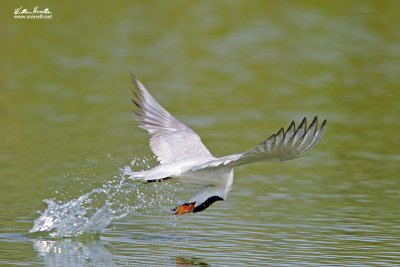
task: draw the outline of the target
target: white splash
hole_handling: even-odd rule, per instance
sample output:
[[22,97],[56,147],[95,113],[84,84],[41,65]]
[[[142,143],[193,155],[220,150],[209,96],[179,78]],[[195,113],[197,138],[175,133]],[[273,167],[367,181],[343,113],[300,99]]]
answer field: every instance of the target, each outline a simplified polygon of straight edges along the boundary
[[[161,185],[153,185],[153,193],[148,194],[145,190],[138,190],[142,183],[138,183],[129,178],[132,171],[129,165],[120,170],[119,176],[115,176],[112,180],[105,183],[102,187],[94,189],[87,193],[75,199],[64,202],[53,199],[45,199],[44,201],[48,206],[35,221],[30,233],[43,232],[48,232],[51,237],[64,237],[75,236],[88,233],[99,233],[107,227],[113,220],[120,219],[139,210],[147,212],[154,208],[164,207],[163,211],[170,209],[173,202],[175,202],[173,188],[170,184],[167,189]],[[132,161],[131,165],[135,165],[135,161]],[[145,164],[146,160],[140,160]],[[165,208],[166,204],[169,208]]]

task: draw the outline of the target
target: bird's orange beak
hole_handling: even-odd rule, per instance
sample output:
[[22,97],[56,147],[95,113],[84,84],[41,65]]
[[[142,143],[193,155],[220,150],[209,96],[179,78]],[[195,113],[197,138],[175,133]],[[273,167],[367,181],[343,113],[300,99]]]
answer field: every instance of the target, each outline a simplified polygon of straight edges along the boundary
[[182,205],[178,206],[174,209],[175,213],[175,215],[184,215],[184,214],[192,212],[195,207],[196,202],[191,202],[193,203],[186,203]]

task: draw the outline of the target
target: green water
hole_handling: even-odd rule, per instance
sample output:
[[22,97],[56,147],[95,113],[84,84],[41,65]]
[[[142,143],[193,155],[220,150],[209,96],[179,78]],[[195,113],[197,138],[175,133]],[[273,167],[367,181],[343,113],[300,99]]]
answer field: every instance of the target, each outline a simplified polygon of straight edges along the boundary
[[[1,2],[0,92],[0,265],[97,266],[128,265],[151,266],[335,266],[398,266],[400,262],[400,122],[400,33],[399,0],[371,1],[211,1],[103,1],[49,2],[38,5],[53,12],[52,20],[15,20],[12,13],[20,4],[13,1]],[[161,191],[169,197],[165,204],[157,195],[157,185],[146,187],[145,193],[158,199],[157,203],[113,221],[99,234],[73,238],[53,238],[45,234],[28,234],[39,211],[47,208],[43,200],[52,198],[66,202],[103,185],[119,175],[119,168],[128,165],[133,158],[150,157],[146,133],[138,128],[131,112],[129,70],[133,71],[168,110],[196,130],[212,153],[217,156],[244,151],[291,121],[316,115],[328,119],[328,129],[320,144],[307,156],[288,163],[261,163],[236,169],[234,187],[227,201],[217,203],[205,212],[174,219],[167,212],[177,191],[178,199],[184,199],[186,194],[179,184],[168,184]],[[31,10],[37,3],[24,0],[23,6]],[[128,206],[139,199],[125,200]],[[169,185],[176,191],[168,194]]]

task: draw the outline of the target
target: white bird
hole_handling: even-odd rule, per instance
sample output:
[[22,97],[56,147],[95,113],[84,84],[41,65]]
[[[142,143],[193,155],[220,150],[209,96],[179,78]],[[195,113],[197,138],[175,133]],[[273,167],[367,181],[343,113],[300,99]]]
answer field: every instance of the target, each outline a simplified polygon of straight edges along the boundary
[[202,189],[185,203],[176,207],[173,211],[178,215],[203,211],[216,201],[225,200],[231,189],[234,173],[232,168],[245,164],[267,160],[284,161],[294,159],[307,153],[318,143],[326,128],[326,120],[324,120],[318,130],[318,117],[314,118],[311,124],[307,128],[307,121],[305,117],[297,128],[293,120],[286,131],[282,128],[277,132],[251,149],[242,153],[217,158],[212,155],[202,142],[199,136],[190,128],[174,117],[159,104],[137,78],[132,75],[136,87],[133,91],[134,97],[132,101],[136,106],[135,111],[140,127],[144,129],[151,135],[150,142],[150,147],[160,164],[152,169],[132,173],[130,178],[150,182],[155,182],[173,178],[183,182],[205,185]]

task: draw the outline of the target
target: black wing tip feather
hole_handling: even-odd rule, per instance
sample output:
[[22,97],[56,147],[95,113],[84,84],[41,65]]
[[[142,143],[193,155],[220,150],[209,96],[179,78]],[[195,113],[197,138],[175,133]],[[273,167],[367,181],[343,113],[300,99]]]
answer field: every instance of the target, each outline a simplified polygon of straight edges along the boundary
[[306,132],[309,132],[313,127],[314,129],[314,135],[317,130],[318,126],[318,116],[315,116],[312,121],[307,128]]
[[140,93],[141,92],[138,92],[139,90],[136,86],[136,90],[138,90],[138,91],[135,91],[132,87],[131,90],[131,91],[133,95],[136,99],[140,99],[142,97]]
[[318,116],[314,116],[314,118],[311,123],[310,125],[311,125],[318,122]]
[[138,80],[135,74],[130,70],[128,70],[128,72],[130,75],[133,82],[136,83]]
[[325,128],[327,124],[327,119],[324,119],[320,127],[320,129],[323,128]]
[[279,131],[272,135],[279,136],[281,133],[281,131],[284,135],[285,133],[285,131],[283,127],[281,127]]
[[304,124],[306,125],[307,123],[307,117],[304,117],[301,122],[298,128]]
[[132,110],[135,115],[139,117],[138,119],[140,120],[140,119],[143,115],[143,107],[144,109],[143,102],[143,93],[140,87],[139,80],[138,80],[136,75],[130,70],[128,70],[129,75],[130,74],[134,87],[131,87],[131,92],[133,96],[131,99],[131,101],[134,105],[136,108],[133,110]]
[[140,102],[135,99],[131,99],[131,102],[137,107],[141,109],[142,109],[142,106]]
[[318,128],[318,124],[319,118],[318,116],[314,116],[314,119],[313,120],[308,128],[312,127],[312,126],[315,122],[316,126],[316,129],[319,130],[326,128],[327,123],[327,119],[324,119]]
[[[298,129],[302,127],[304,123],[306,129],[307,129],[311,128],[314,124],[318,125],[319,118],[318,116],[314,116],[313,120],[311,122],[307,128],[307,117],[303,117],[303,118],[300,124],[297,128]],[[327,120],[325,118],[324,120],[319,128],[321,128],[327,124]],[[288,128],[288,129],[293,125],[291,124],[295,125],[295,123],[293,120]]]
[[291,127],[295,128],[295,123],[292,119],[292,121],[287,129],[287,131],[291,128],[293,128]]
[[327,119],[324,119],[319,128],[317,132],[317,133],[320,137],[321,138],[323,136],[327,126]]
[[134,85],[133,89],[132,87],[131,90],[132,94],[138,99],[139,99],[140,101],[143,96],[143,92],[141,88],[141,84],[139,80],[135,74],[131,71],[130,70],[128,71],[131,77],[132,81]]
[[135,97],[131,99],[131,101],[134,105],[133,113],[140,117],[142,115],[143,111],[142,112],[143,107],[141,101],[139,97],[136,97],[135,93],[134,95]]
[[[319,117],[315,115],[312,121],[307,128],[307,117],[305,117],[303,118],[301,123],[300,124],[297,128],[298,129],[300,128],[305,124],[307,130],[314,126],[315,123],[317,130],[318,128],[320,129],[326,127],[327,123],[327,119],[324,119],[319,127],[318,126]],[[295,124],[293,120],[288,128],[288,129],[293,125],[291,124]]]
[[[299,129],[304,128],[304,132],[302,137],[300,139],[305,136],[305,135],[308,131],[310,129],[315,126],[315,129],[317,132],[318,128],[318,116],[314,116],[313,120],[312,121],[307,128],[307,117],[303,117],[302,121],[301,122],[297,128],[293,119],[286,131],[286,133],[293,127],[294,132],[292,137],[291,138],[292,141],[293,139],[299,130]],[[326,127],[327,121],[325,118],[324,120],[320,126],[319,129],[322,130]],[[279,134],[282,129],[281,129],[275,134],[277,135]]]

